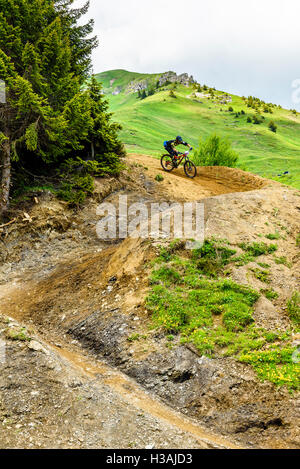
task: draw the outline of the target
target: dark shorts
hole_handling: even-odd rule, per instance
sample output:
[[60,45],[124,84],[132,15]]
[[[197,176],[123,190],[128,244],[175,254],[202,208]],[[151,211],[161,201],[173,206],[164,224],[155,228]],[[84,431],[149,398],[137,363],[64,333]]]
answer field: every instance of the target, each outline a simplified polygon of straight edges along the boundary
[[177,155],[177,153],[171,146],[165,145],[164,147],[166,150],[172,157]]

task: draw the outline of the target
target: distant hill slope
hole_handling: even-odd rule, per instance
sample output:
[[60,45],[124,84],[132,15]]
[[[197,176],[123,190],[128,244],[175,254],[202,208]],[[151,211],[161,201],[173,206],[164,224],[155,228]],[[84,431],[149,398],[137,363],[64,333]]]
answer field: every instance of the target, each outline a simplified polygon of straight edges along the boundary
[[[272,114],[264,112],[264,104],[259,107],[263,119],[261,124],[248,123],[246,119],[255,117],[256,112],[244,99],[238,96],[215,90],[212,97],[207,90],[198,92],[192,78],[185,74],[177,76],[173,71],[162,74],[143,74],[130,72],[123,70],[112,70],[95,75],[103,85],[104,91],[109,99],[111,111],[115,113],[115,120],[123,125],[121,136],[129,152],[159,156],[163,153],[163,141],[174,137],[179,134],[194,146],[198,145],[199,137],[206,137],[214,132],[229,139],[240,155],[240,164],[249,170],[262,176],[279,180],[284,183],[300,188],[300,115],[276,106],[271,107]],[[144,89],[155,94],[139,100],[138,93],[142,93]],[[267,127],[272,119],[277,126],[277,133],[273,132]],[[170,97],[170,89],[174,87],[176,81],[175,97]],[[233,112],[228,110],[233,107]]]

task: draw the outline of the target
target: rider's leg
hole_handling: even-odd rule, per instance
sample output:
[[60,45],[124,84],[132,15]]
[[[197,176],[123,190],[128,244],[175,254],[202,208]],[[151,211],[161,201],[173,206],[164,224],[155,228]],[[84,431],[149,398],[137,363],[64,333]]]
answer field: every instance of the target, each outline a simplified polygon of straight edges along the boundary
[[176,151],[171,147],[166,147],[166,149],[172,158],[173,159],[175,159],[175,161],[178,157],[178,152]]

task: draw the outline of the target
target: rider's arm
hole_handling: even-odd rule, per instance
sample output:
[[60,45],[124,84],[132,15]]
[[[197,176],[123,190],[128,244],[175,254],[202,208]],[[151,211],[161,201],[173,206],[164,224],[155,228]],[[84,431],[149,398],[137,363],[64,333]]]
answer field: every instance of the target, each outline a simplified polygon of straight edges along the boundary
[[186,142],[183,142],[182,144],[189,147],[191,150],[192,148],[192,146]]

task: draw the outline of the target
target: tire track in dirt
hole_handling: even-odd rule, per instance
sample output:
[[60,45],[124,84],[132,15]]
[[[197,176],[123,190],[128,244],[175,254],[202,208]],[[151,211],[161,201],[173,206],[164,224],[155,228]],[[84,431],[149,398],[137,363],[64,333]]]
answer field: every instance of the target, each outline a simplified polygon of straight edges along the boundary
[[194,201],[213,196],[237,192],[245,192],[264,187],[272,182],[238,169],[223,167],[197,167],[198,174],[194,179],[190,179],[184,174],[183,165],[169,173],[162,169],[159,159],[145,155],[129,154],[128,157],[130,161],[147,168],[147,175],[154,179],[159,174],[163,176],[164,180],[159,183],[159,191],[168,196],[174,200]]

